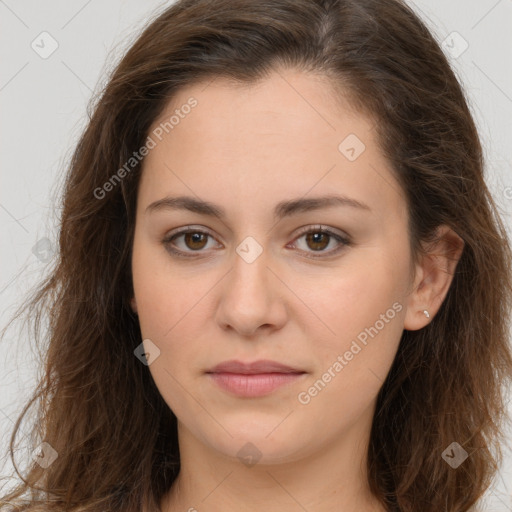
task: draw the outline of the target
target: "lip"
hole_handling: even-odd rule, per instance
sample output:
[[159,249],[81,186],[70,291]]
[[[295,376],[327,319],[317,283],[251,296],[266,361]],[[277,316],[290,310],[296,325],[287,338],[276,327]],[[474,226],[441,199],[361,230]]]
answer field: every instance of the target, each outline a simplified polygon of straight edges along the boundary
[[284,386],[289,385],[302,378],[306,373],[278,373],[256,374],[213,373],[212,373],[208,375],[215,384],[225,391],[239,397],[252,398],[264,396],[269,394]]
[[248,363],[233,360],[220,363],[210,370],[206,372],[215,384],[225,391],[239,397],[253,398],[267,395],[284,386],[289,385],[303,377],[307,372],[274,361],[266,360],[261,360]]
[[278,373],[304,373],[304,371],[300,369],[291,367],[272,360],[259,360],[252,362],[245,363],[238,360],[229,360],[231,361],[226,361],[219,364],[206,372],[209,373],[231,373],[251,375],[257,374]]

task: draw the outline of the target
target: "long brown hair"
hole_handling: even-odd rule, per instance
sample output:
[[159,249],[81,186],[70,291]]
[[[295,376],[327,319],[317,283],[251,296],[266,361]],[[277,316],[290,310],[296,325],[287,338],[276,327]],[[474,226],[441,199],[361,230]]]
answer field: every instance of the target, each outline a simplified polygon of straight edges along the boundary
[[[11,437],[10,454],[14,464],[15,435],[28,408],[37,403],[38,419],[34,426],[34,444],[44,441],[59,455],[47,468],[30,461],[19,486],[4,497],[0,508],[17,505],[16,510],[122,511],[158,510],[161,497],[169,489],[180,470],[176,418],[159,393],[147,368],[133,354],[141,339],[140,327],[128,301],[132,298],[131,261],[137,191],[143,159],[126,166],[135,153],[148,142],[149,128],[178,90],[199,80],[225,76],[241,83],[253,83],[281,65],[329,77],[357,110],[374,118],[379,142],[407,196],[411,248],[416,259],[421,253],[420,241],[433,240],[437,226],[447,224],[464,240],[465,246],[446,299],[429,325],[419,331],[404,331],[394,363],[378,395],[367,462],[370,488],[388,509],[406,512],[470,511],[487,489],[501,461],[500,440],[504,409],[504,389],[512,375],[512,356],[509,344],[509,314],[512,309],[511,250],[497,207],[485,183],[481,143],[463,91],[438,43],[413,11],[401,0],[181,0],[164,10],[146,28],[113,71],[104,90],[93,99],[90,120],[73,154],[63,192],[58,261],[25,308],[34,324],[34,336],[45,348],[44,373],[32,398],[19,417]],[[455,470],[441,455],[455,441],[468,453],[468,458]],[[47,317],[49,325],[42,337],[42,321]]]

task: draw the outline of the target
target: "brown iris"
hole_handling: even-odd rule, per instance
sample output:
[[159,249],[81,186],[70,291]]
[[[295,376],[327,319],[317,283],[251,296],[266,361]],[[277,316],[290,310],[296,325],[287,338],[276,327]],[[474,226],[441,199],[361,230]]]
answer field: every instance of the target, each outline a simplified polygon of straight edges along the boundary
[[185,244],[191,249],[195,250],[199,250],[203,248],[206,244],[208,235],[203,233],[193,232],[185,233],[184,236]]
[[[324,249],[328,244],[330,238],[328,234],[320,232],[311,232],[306,234],[306,239],[308,244],[312,249],[319,250]],[[313,246],[309,245],[312,242]],[[323,243],[326,241],[328,243]]]

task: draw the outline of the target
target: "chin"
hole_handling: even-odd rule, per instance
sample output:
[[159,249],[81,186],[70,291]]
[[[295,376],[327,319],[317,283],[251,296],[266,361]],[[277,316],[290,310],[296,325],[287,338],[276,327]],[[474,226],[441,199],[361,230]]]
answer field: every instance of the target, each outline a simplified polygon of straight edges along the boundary
[[226,424],[226,429],[230,432],[231,436],[225,432],[220,438],[218,434],[210,433],[203,433],[204,440],[213,449],[230,458],[235,458],[249,467],[255,464],[265,464],[272,465],[293,462],[305,456],[304,436],[299,435],[301,431],[293,432],[288,428],[279,425],[283,418],[276,421],[269,421],[250,424]]

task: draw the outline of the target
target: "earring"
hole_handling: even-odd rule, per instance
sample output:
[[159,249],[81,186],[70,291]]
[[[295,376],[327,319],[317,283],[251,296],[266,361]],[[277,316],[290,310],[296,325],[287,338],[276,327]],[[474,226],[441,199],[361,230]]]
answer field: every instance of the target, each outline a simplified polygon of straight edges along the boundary
[[426,310],[423,311],[423,312],[427,318],[430,318],[430,315],[428,311]]

